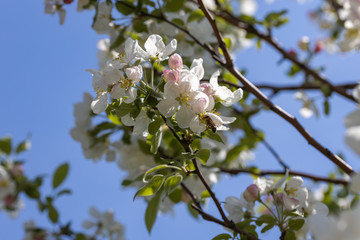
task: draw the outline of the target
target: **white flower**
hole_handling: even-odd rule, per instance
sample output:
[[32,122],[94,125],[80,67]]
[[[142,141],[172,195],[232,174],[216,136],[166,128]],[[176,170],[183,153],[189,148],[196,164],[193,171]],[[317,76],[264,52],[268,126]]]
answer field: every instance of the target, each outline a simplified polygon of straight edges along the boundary
[[349,147],[350,146],[359,156],[360,154],[360,109],[357,109],[345,117],[344,122],[347,129],[345,136],[345,141]]
[[144,59],[144,60],[148,60],[152,61],[157,60],[161,61],[167,59],[169,55],[175,51],[177,46],[177,39],[173,39],[166,47],[161,36],[156,34],[153,34],[149,36],[144,45],[146,51],[139,47],[137,50],[140,57]]
[[63,24],[65,20],[66,12],[62,7],[60,7],[63,3],[63,1],[61,0],[45,0],[45,14],[49,14],[53,15],[57,12],[59,16],[59,21],[61,26]]
[[351,178],[350,189],[353,193],[358,194],[360,194],[360,174],[358,173],[354,174],[353,174]]
[[77,10],[78,12],[82,12],[85,6],[89,4],[90,0],[78,0],[77,5]]
[[129,65],[130,65],[131,62],[136,60],[140,58],[139,51],[140,47],[137,40],[133,40],[132,38],[128,38],[125,42],[124,47],[124,52],[118,54],[116,58],[108,61],[107,64],[117,69],[121,69]]
[[96,55],[98,59],[98,64],[100,69],[101,68],[105,67],[107,61],[108,61],[117,57],[118,55],[118,53],[116,51],[112,50],[110,52],[110,39],[106,38],[99,40],[97,44],[98,51]]
[[105,34],[109,33],[111,29],[110,24],[111,22],[111,18],[112,4],[109,4],[108,1],[102,1],[98,7],[97,12],[93,26],[92,26],[95,31],[99,34]]
[[255,181],[254,179],[254,184],[256,184],[258,186],[261,197],[263,195],[266,195],[272,188],[274,182],[273,181],[273,180],[262,177],[258,177]]
[[360,102],[360,84],[358,85],[353,89],[352,94],[355,99],[359,102]]
[[241,88],[238,89],[233,92],[231,90],[224,86],[220,86],[218,83],[218,77],[220,73],[221,72],[217,71],[211,76],[209,83],[204,83],[200,85],[201,90],[209,96],[210,102],[209,109],[207,109],[207,111],[211,110],[214,106],[215,102],[215,100],[217,100],[223,105],[227,107],[232,105],[239,101],[242,97],[243,96],[243,92]]
[[360,230],[359,226],[360,222],[360,205],[357,205],[354,209],[345,211],[340,214],[340,216],[336,218],[332,217],[325,216],[321,214],[317,214],[309,217],[310,229],[314,236],[318,240],[352,240],[359,239],[360,234]]
[[225,209],[229,214],[228,218],[234,222],[235,223],[241,222],[242,219],[244,215],[243,207],[243,203],[240,199],[236,197],[230,196],[225,199],[224,207]]
[[301,107],[299,111],[301,115],[305,118],[310,118],[313,114],[313,104],[312,100],[308,98],[306,94],[302,91],[297,91],[299,92],[295,93],[294,98],[303,102],[303,106]]
[[258,9],[258,5],[256,1],[257,0],[241,0],[240,3],[241,13],[249,16],[253,16],[257,10]]
[[0,165],[0,201],[3,201],[5,197],[6,197],[9,195],[15,195],[16,191],[16,187],[15,183],[10,177],[8,173],[3,166]]
[[148,126],[151,122],[151,121],[147,116],[146,114],[142,109],[139,114],[135,119],[131,118],[130,114],[128,114],[121,118],[122,123],[126,126],[132,126],[134,127],[132,133],[136,135],[147,136],[148,134]]

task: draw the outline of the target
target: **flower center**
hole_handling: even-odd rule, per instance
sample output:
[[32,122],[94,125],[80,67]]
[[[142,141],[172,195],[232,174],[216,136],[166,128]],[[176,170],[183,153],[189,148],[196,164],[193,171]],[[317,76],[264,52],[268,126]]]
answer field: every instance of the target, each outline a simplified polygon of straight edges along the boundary
[[9,184],[9,181],[5,179],[1,180],[0,181],[0,187],[6,188]]

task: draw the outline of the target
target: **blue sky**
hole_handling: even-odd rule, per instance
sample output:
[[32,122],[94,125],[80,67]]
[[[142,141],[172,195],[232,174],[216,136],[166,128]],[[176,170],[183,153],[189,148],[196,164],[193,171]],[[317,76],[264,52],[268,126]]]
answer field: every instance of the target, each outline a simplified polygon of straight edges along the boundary
[[[191,239],[210,239],[223,231],[221,227],[204,221],[193,220],[182,205],[175,207],[175,216],[167,215],[159,216],[151,236],[147,233],[144,222],[145,205],[142,200],[132,201],[134,190],[122,189],[119,182],[125,177],[115,163],[94,163],[83,158],[80,145],[71,139],[69,131],[74,126],[73,104],[81,100],[83,91],[91,92],[91,77],[84,69],[97,67],[96,44],[101,37],[90,28],[93,12],[75,13],[75,4],[67,7],[68,12],[64,26],[59,26],[57,17],[43,14],[43,1],[3,1],[0,17],[0,43],[1,89],[2,99],[0,106],[2,113],[0,120],[0,136],[11,135],[15,141],[20,142],[31,132],[32,149],[19,157],[26,160],[25,169],[26,174],[31,177],[46,173],[52,173],[60,163],[67,161],[71,164],[70,174],[64,186],[73,189],[73,195],[64,197],[55,203],[61,210],[61,222],[71,220],[78,229],[82,221],[88,217],[88,208],[95,205],[101,212],[109,208],[113,209],[118,219],[125,225],[127,239],[169,239],[169,233],[173,240],[182,239],[191,235]],[[287,123],[279,117],[269,112],[264,112],[253,121],[257,127],[265,131],[267,140],[279,151],[283,159],[294,169],[321,174],[327,174],[334,167],[329,161],[307,144],[305,140]],[[304,119],[297,113],[301,105],[293,99],[293,93],[286,93],[275,97],[274,101],[299,119],[314,137],[334,152],[342,152],[355,169],[359,169],[359,159],[344,143],[344,133],[343,118],[350,112],[356,109],[355,105],[340,97],[331,98],[331,117]],[[278,84],[295,84],[300,79],[288,79],[285,74],[287,63],[278,68],[279,55],[265,44],[261,50],[250,49],[239,53],[236,61],[240,68],[246,67],[248,71],[247,77],[254,82],[270,82]],[[293,1],[279,0],[270,6],[259,0],[259,12],[260,16],[270,8],[277,9],[290,8],[291,22],[274,34],[286,46],[294,46],[300,37],[307,34],[312,38],[319,38],[316,25],[305,18],[306,12],[316,5],[317,0],[300,6]],[[360,71],[358,67],[359,55],[354,53],[343,55],[339,54],[331,55],[323,53],[316,58],[315,65],[319,66],[323,64],[327,66],[326,74],[333,83],[337,83],[359,80]],[[0,211],[0,239],[9,240],[23,238],[22,222],[33,219],[41,226],[49,226],[45,214],[39,214],[34,203],[26,200],[25,205],[18,218],[12,220]],[[238,196],[251,181],[250,177],[242,176],[231,179],[225,177],[214,187],[218,197],[221,201],[231,195]],[[279,169],[278,164],[261,144],[256,153],[255,163],[260,163],[263,169]],[[43,193],[51,193],[49,176],[43,186]],[[215,215],[214,206],[210,202],[209,211]]]

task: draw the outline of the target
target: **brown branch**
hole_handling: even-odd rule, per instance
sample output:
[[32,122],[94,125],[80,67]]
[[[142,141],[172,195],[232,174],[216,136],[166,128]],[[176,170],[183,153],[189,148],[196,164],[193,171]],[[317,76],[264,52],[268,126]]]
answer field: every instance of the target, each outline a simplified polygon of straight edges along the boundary
[[[221,172],[228,173],[234,175],[240,174],[242,173],[246,173],[258,176],[275,175],[285,175],[286,172],[284,171],[268,170],[270,171],[256,171],[245,169],[234,169],[220,168],[219,171]],[[314,175],[302,172],[290,170],[288,175],[296,176],[300,176],[306,178],[311,179],[315,181],[319,181],[331,183],[344,185],[348,185],[349,183],[348,181],[341,179],[335,179],[324,177]]]
[[[233,63],[228,63],[218,62],[225,68],[242,83],[244,87],[256,97],[271,110],[277,114],[288,122],[297,129],[300,134],[307,140],[309,144],[313,146],[324,155],[328,158],[346,173],[350,175],[350,174],[354,172],[351,166],[346,163],[345,161],[335,154],[334,154],[328,149],[323,146],[310,135],[298,121],[296,118],[278,106],[270,101],[258,88],[243,76],[233,65]],[[214,19],[209,13],[204,4],[199,4],[201,9],[204,11],[205,15],[208,19],[218,39],[221,48],[223,41],[221,35],[215,32],[219,32]],[[228,51],[225,45],[223,52],[228,52]],[[203,1],[202,0],[198,0],[199,3]]]
[[[267,89],[271,90],[275,92],[284,91],[288,91],[307,90],[317,90],[321,89],[321,85],[313,84],[308,84],[294,85],[278,86],[266,84],[257,84],[256,87],[260,89]],[[335,87],[345,89],[352,89],[356,87],[359,83],[357,82],[355,83],[350,83],[335,85]]]
[[336,86],[332,84],[326,79],[317,72],[305,64],[301,62],[287,51],[281,47],[279,43],[276,42],[269,33],[263,33],[258,30],[252,25],[238,18],[231,13],[226,10],[220,11],[212,11],[213,14],[221,18],[236,27],[243,29],[249,33],[256,35],[259,38],[265,41],[278,51],[282,56],[284,58],[289,60],[298,66],[307,74],[313,77],[322,83],[327,85],[332,91],[336,92],[341,95],[350,100],[357,103],[354,97],[350,94],[344,89]]

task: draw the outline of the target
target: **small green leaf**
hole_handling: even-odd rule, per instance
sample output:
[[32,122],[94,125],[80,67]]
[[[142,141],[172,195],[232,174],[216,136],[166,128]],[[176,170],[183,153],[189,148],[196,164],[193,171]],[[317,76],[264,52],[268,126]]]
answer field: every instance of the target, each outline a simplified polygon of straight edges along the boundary
[[12,149],[11,138],[9,137],[4,137],[4,138],[0,140],[0,153],[3,153],[7,155],[10,155]]
[[148,204],[145,214],[145,222],[148,232],[151,233],[152,228],[156,220],[157,215],[160,201],[160,198],[161,194],[158,194],[152,198]]
[[155,175],[148,183],[137,191],[135,195],[133,201],[138,196],[150,196],[154,194],[159,191],[162,186],[164,182],[165,178],[163,175]]
[[214,240],[225,240],[232,239],[232,236],[228,234],[222,233],[224,234],[220,234],[213,238],[211,239]]
[[147,180],[148,175],[152,174],[153,173],[163,169],[170,168],[176,169],[181,171],[181,168],[175,166],[169,165],[163,164],[165,165],[159,165],[148,170],[145,174],[143,178],[144,183],[145,182],[148,182],[148,178]]
[[295,240],[297,239],[296,236],[295,232],[291,230],[287,230],[285,234],[285,236],[284,240]]
[[26,187],[25,192],[28,197],[34,199],[38,199],[40,198],[40,194],[38,190],[33,186],[28,186],[30,187]]
[[182,197],[182,189],[180,188],[176,188],[175,190],[171,192],[168,196],[171,201],[175,203],[179,203],[181,201]]
[[175,175],[168,177],[165,182],[164,184],[164,188],[166,192],[167,194],[168,192],[168,194],[172,192],[172,190],[176,188],[182,181],[183,180],[183,176],[181,175]]
[[151,141],[151,145],[150,149],[151,153],[156,154],[159,147],[161,143],[163,132],[162,134],[162,130],[161,128],[155,133],[156,134],[152,136]]
[[48,216],[51,221],[51,222],[56,223],[58,221],[59,215],[57,210],[51,205],[49,205],[48,208]]
[[67,177],[69,169],[69,164],[67,163],[63,163],[65,164],[60,165],[56,170],[53,176],[52,186],[54,190],[56,188],[65,180],[66,176]]
[[86,240],[86,236],[84,234],[80,233],[76,235],[75,240]]
[[129,15],[134,12],[135,6],[133,6],[131,1],[125,0],[121,0],[123,1],[117,1],[115,4],[116,9],[121,13],[124,15]]
[[220,134],[214,133],[210,130],[208,130],[204,132],[205,136],[213,140],[220,142],[224,144],[224,142],[220,136],[218,135]]
[[71,194],[71,190],[69,189],[63,189],[65,190],[61,190],[61,191],[57,193],[57,196],[60,196],[66,194],[70,195]]
[[170,12],[177,12],[182,9],[182,8],[184,4],[185,0],[166,0],[164,5],[165,9]]
[[159,130],[163,123],[162,119],[158,118],[156,119],[152,122],[149,124],[148,128],[148,132],[153,135],[156,134],[157,131]]
[[120,118],[128,114],[136,108],[133,104],[128,104],[124,102],[116,109],[116,113],[119,118]]
[[265,233],[265,232],[270,230],[276,225],[272,224],[267,224],[269,225],[264,226],[262,230],[261,229],[261,233]]
[[330,111],[330,105],[328,100],[326,99],[324,102],[324,111],[326,115],[329,115]]
[[275,224],[275,220],[273,216],[269,214],[265,214],[261,216],[255,221],[256,225],[260,226],[265,223],[271,224]]
[[204,12],[203,14],[202,10],[198,9],[199,10],[192,11],[189,16],[187,22],[188,20],[188,24],[189,23],[193,21],[198,21],[204,17]]
[[201,194],[201,197],[202,199],[211,197],[209,192],[206,190]]
[[132,23],[132,26],[135,31],[139,33],[141,33],[146,32],[147,34],[148,30],[147,25],[145,25],[143,20],[141,19],[134,19]]
[[296,231],[300,230],[303,226],[305,222],[305,220],[301,218],[296,218],[298,219],[290,219],[288,222],[288,224],[289,228],[295,231]]
[[196,153],[196,157],[199,158],[200,162],[204,165],[206,164],[210,156],[210,150],[208,149],[201,149]]
[[30,149],[31,145],[30,141],[28,140],[26,140],[24,141],[19,144],[18,145],[16,148],[16,154],[20,153],[29,149]]

